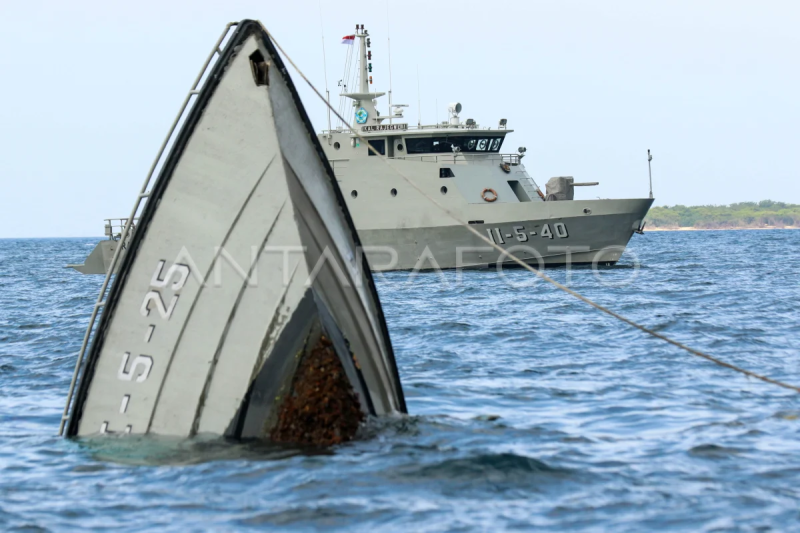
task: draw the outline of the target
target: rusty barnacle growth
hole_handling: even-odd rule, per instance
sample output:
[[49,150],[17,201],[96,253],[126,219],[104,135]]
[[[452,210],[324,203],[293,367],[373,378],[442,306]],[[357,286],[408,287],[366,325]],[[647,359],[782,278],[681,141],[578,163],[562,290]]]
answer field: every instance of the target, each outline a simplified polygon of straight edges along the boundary
[[359,400],[346,376],[344,369],[330,341],[323,335],[319,339],[313,349],[302,357],[292,382],[290,391],[280,407],[277,421],[270,434],[271,439],[275,442],[319,446],[329,446],[352,440],[355,436],[360,424],[365,419]]

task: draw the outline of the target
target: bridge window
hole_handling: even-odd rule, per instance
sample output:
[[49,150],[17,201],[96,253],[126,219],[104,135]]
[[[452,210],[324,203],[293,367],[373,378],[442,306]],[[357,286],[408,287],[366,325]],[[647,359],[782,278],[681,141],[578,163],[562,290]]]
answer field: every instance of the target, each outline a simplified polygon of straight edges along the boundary
[[[380,140],[368,140],[368,144],[376,151],[381,155],[385,155],[386,140],[382,139]],[[369,151],[369,155],[372,156],[376,155],[371,148]]]
[[504,137],[500,136],[451,136],[447,137],[406,138],[406,145],[408,154],[434,153],[453,153],[455,147],[460,152],[498,152],[503,144]]
[[406,142],[407,153],[411,154],[420,153],[428,153],[432,152],[432,139],[429,137],[425,138],[408,138]]

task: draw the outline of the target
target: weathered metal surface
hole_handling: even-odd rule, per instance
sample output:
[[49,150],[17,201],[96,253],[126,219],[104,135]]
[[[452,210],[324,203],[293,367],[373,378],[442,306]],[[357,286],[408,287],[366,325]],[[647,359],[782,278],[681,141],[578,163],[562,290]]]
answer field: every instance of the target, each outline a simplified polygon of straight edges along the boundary
[[312,350],[301,358],[289,392],[281,401],[277,421],[270,433],[271,441],[323,446],[338,444],[354,438],[364,417],[359,400],[350,383],[330,340],[321,334]]

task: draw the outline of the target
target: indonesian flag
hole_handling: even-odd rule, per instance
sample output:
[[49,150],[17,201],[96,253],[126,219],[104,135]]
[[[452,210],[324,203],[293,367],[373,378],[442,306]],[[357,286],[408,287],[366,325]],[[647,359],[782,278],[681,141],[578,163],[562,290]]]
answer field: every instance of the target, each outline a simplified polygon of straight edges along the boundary
[[349,35],[343,37],[341,42],[343,44],[354,45],[355,35]]

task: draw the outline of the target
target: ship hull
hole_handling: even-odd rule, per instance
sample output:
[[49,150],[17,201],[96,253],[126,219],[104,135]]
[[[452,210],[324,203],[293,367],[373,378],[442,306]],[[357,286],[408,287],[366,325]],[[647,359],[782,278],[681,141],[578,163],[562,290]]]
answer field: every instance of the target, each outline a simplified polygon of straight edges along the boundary
[[[580,202],[579,215],[542,218],[512,219],[490,223],[469,224],[477,232],[502,248],[507,253],[502,253],[461,225],[410,228],[359,230],[365,253],[373,271],[458,269],[463,268],[486,268],[499,264],[515,264],[508,254],[512,254],[535,266],[547,266],[585,264],[613,264],[618,261],[635,231],[639,228],[651,204],[651,199],[635,200],[601,200]],[[584,209],[600,211],[610,203],[619,205],[617,211],[595,216],[583,214]]]
[[268,438],[281,443],[327,445],[353,439],[364,417],[405,413],[406,407],[391,345],[378,296],[366,262],[355,252],[361,247],[354,225],[297,94],[264,28],[257,21],[242,21],[230,37],[179,130],[158,175],[107,297],[103,286],[100,323],[88,325],[86,340],[96,324],[90,348],[76,366],[74,403],[71,389],[65,410],[68,436],[107,434],[159,435],[184,438],[204,434],[241,439]]

